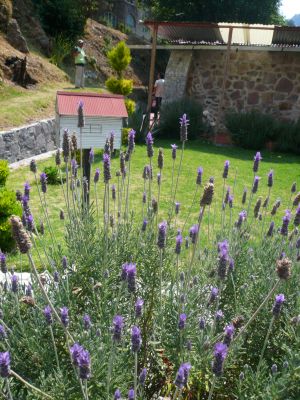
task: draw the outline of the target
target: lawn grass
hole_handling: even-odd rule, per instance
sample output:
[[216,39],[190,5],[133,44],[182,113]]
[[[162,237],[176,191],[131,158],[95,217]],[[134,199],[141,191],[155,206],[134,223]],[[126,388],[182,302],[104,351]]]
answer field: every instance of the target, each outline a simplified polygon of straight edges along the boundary
[[[228,148],[218,147],[198,141],[187,142],[183,157],[181,176],[179,177],[177,194],[174,200],[181,203],[180,212],[177,219],[177,227],[182,229],[194,197],[196,185],[197,167],[202,166],[204,170],[202,183],[206,183],[212,175],[215,179],[215,193],[214,200],[216,207],[212,205],[210,212],[205,214],[204,221],[204,231],[200,237],[205,245],[209,244],[207,235],[208,219],[210,217],[210,228],[215,220],[216,231],[221,227],[221,207],[223,188],[223,181],[222,174],[225,160],[230,160],[229,176],[225,183],[234,191],[234,204],[232,212],[232,223],[237,220],[238,212],[248,208],[241,203],[244,186],[248,188],[248,199],[250,195],[253,178],[253,151],[232,147]],[[291,207],[291,196],[290,189],[293,182],[300,184],[300,171],[299,167],[300,157],[294,155],[263,152],[263,158],[257,175],[261,177],[258,193],[254,195],[248,219],[251,223],[255,202],[260,195],[263,201],[268,193],[267,180],[267,175],[270,169],[274,169],[274,186],[271,191],[269,211],[275,200],[281,198],[282,204],[275,218],[276,224],[280,226],[282,217],[286,209]],[[172,176],[172,163],[170,141],[160,141],[155,144],[155,154],[153,159],[154,175],[152,190],[153,196],[157,198],[157,189],[156,176],[158,171],[157,164],[158,147],[162,147],[165,155],[162,174],[161,197],[157,222],[167,219],[170,202],[170,195]],[[142,173],[145,165],[149,163],[145,145],[136,145],[132,159],[131,166],[129,208],[134,211],[136,221],[141,224],[142,218],[142,204],[143,184]],[[11,190],[22,189],[26,180],[32,185],[30,204],[37,225],[40,217],[44,220],[33,175],[27,166],[11,172],[7,185]],[[53,229],[57,241],[63,246],[64,222],[59,219],[60,208],[66,212],[61,185],[48,185],[47,200]],[[199,190],[188,221],[182,234],[186,236],[191,225],[196,223],[199,211],[199,200],[203,190],[203,185]],[[92,179],[96,168],[99,167],[101,171],[98,193],[101,202],[103,198],[102,156],[98,151],[92,169]],[[13,254],[9,256],[10,265],[15,264],[17,268],[27,269],[28,267],[26,259]],[[115,173],[119,168],[119,160],[117,156],[112,161],[112,175],[111,184],[118,182]],[[45,166],[56,165],[53,158],[38,163],[38,173],[42,172]],[[90,189],[91,205],[95,201],[93,182]],[[46,231],[45,238],[46,247],[51,245],[50,235]],[[181,152],[179,148],[175,165],[175,172],[179,165]],[[265,232],[272,217],[267,216],[265,226]],[[225,218],[229,223],[230,213],[227,209]]]
[[0,107],[1,111],[0,116],[0,130],[16,127],[34,122],[41,119],[49,118],[53,118],[55,114],[55,104],[56,92],[59,90],[71,90],[75,92],[87,91],[92,92],[99,92],[104,89],[97,88],[74,89],[70,82],[56,82],[50,85],[40,85],[35,88],[25,89],[20,87],[14,86],[0,85]]

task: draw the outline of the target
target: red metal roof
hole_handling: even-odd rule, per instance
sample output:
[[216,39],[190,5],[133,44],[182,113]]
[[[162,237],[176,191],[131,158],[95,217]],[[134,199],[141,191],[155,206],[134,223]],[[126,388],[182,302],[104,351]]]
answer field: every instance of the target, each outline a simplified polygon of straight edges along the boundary
[[116,117],[128,117],[127,111],[125,106],[124,97],[120,95],[88,93],[80,93],[57,91],[57,111],[59,115],[65,115],[70,116],[77,115],[79,103],[82,100],[83,104],[84,115],[87,116]]

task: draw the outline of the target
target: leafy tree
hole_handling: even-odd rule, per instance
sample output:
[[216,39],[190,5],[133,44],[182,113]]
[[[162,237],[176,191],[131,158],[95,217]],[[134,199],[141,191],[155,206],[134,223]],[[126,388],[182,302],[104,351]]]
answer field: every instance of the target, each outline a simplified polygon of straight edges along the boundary
[[130,50],[126,45],[124,41],[120,41],[117,45],[110,50],[107,55],[109,63],[113,69],[117,74],[119,79],[123,78],[123,73],[125,70],[129,65],[131,61],[131,57]]
[[190,0],[186,3],[183,3],[182,0],[148,0],[155,17],[160,20],[172,20],[195,21],[220,22],[228,22],[261,23],[266,24],[275,22],[278,17],[281,0],[194,0]]

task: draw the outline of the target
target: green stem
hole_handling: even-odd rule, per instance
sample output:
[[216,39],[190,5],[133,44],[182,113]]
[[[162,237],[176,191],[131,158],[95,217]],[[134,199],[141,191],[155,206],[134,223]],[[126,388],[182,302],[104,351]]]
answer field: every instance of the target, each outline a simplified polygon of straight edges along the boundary
[[211,388],[209,394],[208,400],[211,400],[212,398],[216,383],[217,379],[216,376],[214,376]]
[[51,337],[53,344],[55,356],[56,361],[58,369],[59,370],[60,370],[59,357],[58,359],[57,346],[56,348],[55,340],[52,327],[50,324],[49,327]]
[[32,385],[28,382],[22,378],[22,377],[12,370],[10,368],[10,375],[11,375],[21,382],[26,386],[40,395],[41,395],[42,398],[51,399],[49,400],[53,400],[55,399],[51,396],[45,393],[39,389]]
[[13,400],[12,394],[10,388],[9,380],[10,379],[6,378],[5,379],[7,390],[8,396],[8,400]]
[[137,392],[137,378],[138,362],[138,354],[136,351],[134,355],[135,356],[135,360],[134,373],[134,400],[136,400]]
[[260,356],[257,368],[257,373],[258,375],[259,371],[262,361],[264,354],[268,341],[273,325],[275,319],[274,316],[273,316],[270,322],[267,334],[265,338],[265,339],[262,350]]

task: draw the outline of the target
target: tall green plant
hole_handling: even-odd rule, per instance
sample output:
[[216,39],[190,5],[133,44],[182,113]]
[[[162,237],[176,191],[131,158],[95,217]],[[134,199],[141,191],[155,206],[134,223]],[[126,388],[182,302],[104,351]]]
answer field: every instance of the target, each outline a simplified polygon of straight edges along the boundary
[[109,51],[107,55],[108,59],[110,65],[117,74],[120,80],[123,76],[125,70],[126,70],[130,63],[132,58],[131,57],[130,50],[126,45],[124,41],[120,41],[116,46]]

